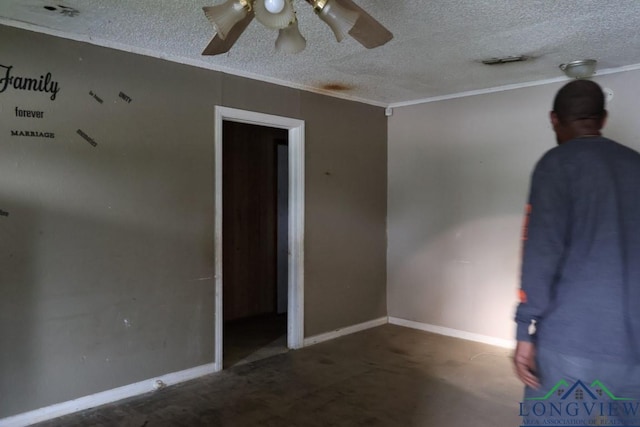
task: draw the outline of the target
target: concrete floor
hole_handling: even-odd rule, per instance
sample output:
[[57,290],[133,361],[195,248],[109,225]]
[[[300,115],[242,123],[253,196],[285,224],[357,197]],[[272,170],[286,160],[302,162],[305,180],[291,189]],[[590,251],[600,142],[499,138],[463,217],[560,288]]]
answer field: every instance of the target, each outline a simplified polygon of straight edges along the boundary
[[37,426],[129,426],[136,427],[179,426],[298,427],[359,426],[508,427],[520,425],[518,414],[522,388],[512,372],[509,350],[386,324],[377,328],[254,362],[237,365],[225,371],[125,401],[43,423]]
[[269,314],[229,322],[225,322],[223,334],[224,339],[223,362],[224,369],[245,363],[249,363],[279,354],[287,352],[287,314]]

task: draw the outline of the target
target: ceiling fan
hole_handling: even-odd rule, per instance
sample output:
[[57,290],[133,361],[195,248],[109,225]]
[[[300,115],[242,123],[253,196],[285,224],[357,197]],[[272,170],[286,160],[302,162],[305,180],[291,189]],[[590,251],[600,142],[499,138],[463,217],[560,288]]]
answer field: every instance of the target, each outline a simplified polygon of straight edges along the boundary
[[[214,27],[216,34],[201,55],[216,55],[228,52],[255,17],[264,27],[280,30],[275,44],[276,50],[288,53],[300,53],[306,46],[306,41],[299,30],[293,0],[228,0],[221,4],[202,8],[205,14]],[[304,0],[313,7],[318,17],[330,27],[339,43],[348,34],[365,47],[371,49],[385,44],[393,38],[393,34],[352,0]]]

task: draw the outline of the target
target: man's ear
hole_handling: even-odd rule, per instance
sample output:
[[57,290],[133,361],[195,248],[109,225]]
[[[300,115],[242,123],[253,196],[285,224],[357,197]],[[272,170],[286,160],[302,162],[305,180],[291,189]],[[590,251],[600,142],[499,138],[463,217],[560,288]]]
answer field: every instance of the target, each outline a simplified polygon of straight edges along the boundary
[[607,110],[604,110],[603,117],[601,123],[601,129],[605,127],[608,118],[608,114]]
[[551,123],[554,129],[556,129],[559,124],[559,120],[557,115],[555,111],[551,111],[549,114]]

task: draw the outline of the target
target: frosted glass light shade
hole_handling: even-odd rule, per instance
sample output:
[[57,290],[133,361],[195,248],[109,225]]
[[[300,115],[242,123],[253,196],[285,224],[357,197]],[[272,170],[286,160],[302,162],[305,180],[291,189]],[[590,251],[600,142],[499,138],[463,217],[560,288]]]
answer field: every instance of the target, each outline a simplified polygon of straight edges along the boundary
[[328,0],[322,9],[317,12],[320,19],[327,23],[332,30],[338,42],[342,41],[355,24],[359,16],[357,12],[353,11],[342,6],[334,0]]
[[562,64],[558,67],[569,77],[578,79],[591,77],[595,73],[597,61],[593,59],[587,59],[585,60],[573,61],[566,64]]
[[253,7],[256,19],[265,26],[272,29],[282,29],[288,27],[295,19],[295,12],[291,0],[284,0],[284,8],[278,13],[271,13],[266,8],[264,0],[256,0]]
[[285,5],[285,1],[283,0],[257,0],[260,1],[264,1],[264,4],[267,11],[271,13],[275,13],[275,14],[279,13],[284,9]]
[[229,0],[224,3],[216,6],[202,7],[206,16],[212,24],[219,37],[224,40],[233,27],[239,22],[246,17],[250,9],[249,3],[245,0]]
[[290,54],[295,54],[304,50],[306,46],[306,40],[299,31],[298,23],[295,19],[288,27],[279,30],[279,34],[275,44],[276,50],[279,51]]

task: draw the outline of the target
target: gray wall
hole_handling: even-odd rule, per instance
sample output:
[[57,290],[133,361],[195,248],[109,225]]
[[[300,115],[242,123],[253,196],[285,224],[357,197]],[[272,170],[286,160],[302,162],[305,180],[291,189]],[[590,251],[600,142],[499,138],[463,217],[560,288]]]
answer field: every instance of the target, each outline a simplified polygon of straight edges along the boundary
[[[513,317],[519,280],[521,229],[531,170],[541,155],[556,144],[547,116],[555,93],[564,83],[547,85],[443,101],[395,109],[389,121],[388,236],[388,294],[389,316],[507,340],[513,340]],[[640,121],[638,117],[640,93],[640,72],[634,71],[595,78],[599,83],[614,90],[615,94],[609,108],[610,118],[605,135],[640,150]]]
[[[221,105],[306,120],[305,337],[385,316],[386,312],[386,153],[387,124],[382,108],[326,97],[210,71],[0,26],[0,65],[13,66],[12,75],[37,78],[49,72],[62,88],[53,102],[46,93],[8,89],[0,94],[0,210],[9,213],[0,220],[0,418],[180,370],[213,362],[214,331],[213,172],[214,105]],[[54,132],[55,139],[11,136],[11,130]],[[43,119],[16,117],[15,109],[44,111]],[[98,144],[95,148],[76,133],[79,128]],[[118,97],[121,91],[133,99],[129,104]],[[104,102],[98,103],[89,92],[97,94]]]
[[[301,92],[301,113],[305,118],[307,127],[306,164],[306,221],[316,226],[306,228],[305,258],[314,262],[305,262],[305,297],[306,335],[311,336],[334,329],[336,325],[356,324],[386,315],[386,265],[383,269],[386,257],[386,118],[383,109],[374,109],[375,113],[369,116],[362,114],[363,106],[356,103],[346,103],[334,98]],[[367,116],[372,120],[370,127]],[[385,176],[379,173],[383,168]],[[379,120],[385,120],[381,126]]]

